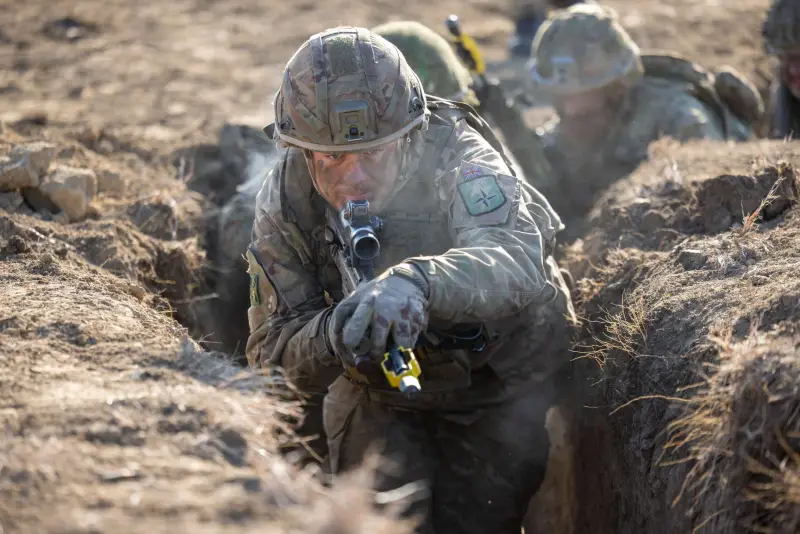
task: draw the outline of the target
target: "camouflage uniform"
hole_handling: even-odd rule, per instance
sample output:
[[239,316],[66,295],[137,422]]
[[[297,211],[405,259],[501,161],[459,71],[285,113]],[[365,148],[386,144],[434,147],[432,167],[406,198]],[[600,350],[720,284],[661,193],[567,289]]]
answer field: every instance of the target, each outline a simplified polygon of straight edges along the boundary
[[[544,145],[548,159],[562,178],[555,190],[541,189],[554,203],[556,210],[571,219],[583,217],[590,208],[599,192],[615,180],[631,172],[647,157],[649,144],[662,137],[671,137],[680,141],[695,139],[747,139],[751,134],[749,127],[729,111],[716,92],[714,76],[695,64],[674,56],[642,56],[637,46],[619,24],[614,11],[595,5],[576,5],[549,19],[537,34],[531,74],[537,91],[550,96],[575,95],[590,91],[617,91],[621,96],[619,106],[599,139],[593,142],[572,141],[564,133],[558,118],[537,131]],[[733,79],[741,85],[741,77],[730,69],[721,80]],[[701,99],[698,94],[708,95]]]
[[[426,98],[413,74],[391,44],[362,29],[338,28],[315,36],[290,60],[284,85],[276,99],[276,130],[287,145],[282,162],[270,173],[257,199],[254,237],[248,256],[254,281],[247,354],[252,364],[281,365],[297,386],[311,392],[325,392],[325,429],[329,442],[332,470],[337,473],[356,467],[375,444],[394,462],[374,482],[380,492],[423,479],[430,483],[430,492],[416,500],[408,513],[420,513],[424,522],[418,532],[518,532],[527,504],[542,479],[548,447],[544,416],[553,394],[552,373],[565,363],[570,300],[551,254],[560,221],[539,193],[514,177],[502,157],[473,127],[477,123],[462,110],[441,102],[427,102],[423,113],[414,104]],[[311,123],[319,124],[321,91],[333,102],[364,97],[375,103],[377,126],[370,127],[361,146],[370,146],[401,133],[409,150],[394,192],[380,213],[384,220],[378,272],[401,263],[413,265],[427,280],[428,331],[449,331],[480,324],[485,327],[487,343],[483,350],[426,345],[421,354],[423,392],[412,401],[375,378],[366,379],[341,365],[344,357],[331,344],[328,320],[343,297],[341,278],[325,240],[325,202],[317,192],[300,146],[311,146]],[[368,42],[377,61],[357,62],[358,69],[376,69],[371,75],[345,78],[355,64],[337,57],[358,58],[349,49],[341,50],[348,41],[363,54]],[[414,122],[398,119],[409,104]],[[352,150],[352,146],[333,142],[328,150]],[[287,107],[295,110],[291,120],[284,119]],[[320,137],[336,139],[333,128]],[[381,87],[398,91],[389,98]],[[365,79],[379,83],[367,89]],[[338,50],[327,44],[336,39]],[[407,77],[397,81],[397,71]]]
[[522,111],[516,103],[508,99],[497,82],[484,79],[476,94],[471,74],[463,64],[447,40],[423,24],[412,21],[395,21],[373,28],[374,32],[380,35],[400,49],[411,67],[419,76],[427,93],[471,105],[497,128],[503,136],[506,153],[512,160],[519,177],[535,187],[547,189],[556,177],[542,149],[525,124]]
[[[763,32],[765,47],[770,54],[780,56],[800,54],[800,3],[796,0],[776,0],[769,10],[763,26]],[[768,113],[769,137],[782,139],[788,136],[795,138],[800,134],[800,96],[793,94],[786,82],[784,72],[785,67],[781,57],[781,63],[774,81],[770,90],[770,103]]]
[[379,35],[397,47],[403,54],[408,63],[421,80],[426,94],[439,96],[449,100],[460,101],[476,107],[479,103],[471,86],[473,81],[469,72],[460,60],[448,41],[430,28],[416,21],[394,21],[374,27],[371,31]]

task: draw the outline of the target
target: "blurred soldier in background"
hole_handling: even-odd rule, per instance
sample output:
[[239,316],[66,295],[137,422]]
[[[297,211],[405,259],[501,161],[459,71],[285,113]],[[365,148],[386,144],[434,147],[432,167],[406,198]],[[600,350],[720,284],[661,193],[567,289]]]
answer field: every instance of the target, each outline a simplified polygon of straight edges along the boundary
[[591,208],[597,194],[615,180],[630,173],[647,156],[649,144],[662,136],[682,141],[697,139],[724,140],[745,140],[751,136],[750,124],[763,113],[763,104],[755,88],[729,67],[713,74],[685,59],[668,55],[642,55],[638,47],[619,23],[615,11],[596,5],[580,4],[554,14],[541,27],[535,41],[530,74],[537,93],[545,95],[555,108],[558,117],[538,131],[543,141],[548,159],[560,177],[557,190],[543,190],[559,213],[568,220],[581,217]]
[[473,106],[488,121],[499,130],[512,163],[522,173],[518,175],[536,188],[547,188],[548,183],[554,179],[554,173],[545,156],[543,148],[525,124],[522,109],[512,100],[507,98],[499,83],[482,75],[472,75],[446,39],[425,25],[414,21],[394,21],[376,27],[372,30],[399,48],[411,67],[419,76],[427,93]]
[[532,46],[537,30],[546,19],[550,11],[556,9],[563,9],[579,3],[594,3],[593,0],[586,0],[582,2],[578,0],[513,0],[512,4],[515,26],[515,32],[508,45],[510,56],[527,60],[531,54]]
[[775,138],[796,137],[800,131],[800,0],[776,0],[768,12],[763,28],[764,43],[768,52],[777,57],[779,64],[777,75],[770,92],[769,121],[769,136]]

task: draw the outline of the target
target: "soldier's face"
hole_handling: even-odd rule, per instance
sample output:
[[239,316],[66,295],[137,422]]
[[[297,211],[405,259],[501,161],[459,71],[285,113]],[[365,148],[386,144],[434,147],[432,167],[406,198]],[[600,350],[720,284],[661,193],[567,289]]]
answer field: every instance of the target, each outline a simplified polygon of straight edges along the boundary
[[619,92],[606,90],[605,88],[567,96],[554,96],[553,101],[554,107],[560,119],[560,127],[564,136],[575,142],[590,142],[600,138],[607,133],[609,123],[614,117],[617,112],[621,98]]
[[327,153],[321,152],[309,152],[307,156],[316,188],[323,198],[335,209],[341,210],[349,200],[368,200],[377,211],[385,203],[399,176],[401,169],[403,138],[374,150],[354,152]]
[[787,54],[781,58],[782,71],[784,82],[791,92],[796,98],[800,98],[800,54]]

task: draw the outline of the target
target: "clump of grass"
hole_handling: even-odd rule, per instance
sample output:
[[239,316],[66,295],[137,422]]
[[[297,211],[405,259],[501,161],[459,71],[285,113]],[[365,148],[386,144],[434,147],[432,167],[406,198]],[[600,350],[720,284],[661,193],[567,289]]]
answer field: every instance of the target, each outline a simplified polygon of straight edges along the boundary
[[695,531],[723,532],[783,533],[800,531],[800,365],[791,342],[782,342],[759,333],[753,328],[749,337],[741,343],[732,343],[730,332],[712,338],[719,351],[719,362],[706,368],[713,374],[706,377],[695,395],[687,400],[685,415],[669,424],[670,438],[664,449],[676,458],[663,462],[664,466],[689,463],[691,467],[678,494],[673,501],[673,507],[682,499],[690,498],[694,510],[699,513]]
[[771,204],[781,196],[776,193],[786,178],[780,177],[773,185],[766,196],[761,202],[758,208],[748,215],[744,216],[742,226],[743,227],[737,230],[737,234],[739,237],[743,237],[747,235],[756,227],[756,223],[762,216],[763,211]]
[[599,320],[593,322],[600,326],[600,334],[592,334],[592,343],[578,346],[574,351],[579,354],[579,358],[587,358],[595,361],[601,368],[605,367],[607,361],[613,354],[622,354],[634,357],[637,353],[637,348],[647,341],[646,321],[647,311],[643,298],[623,295],[617,311],[614,312],[601,308],[603,315]]
[[[778,177],[771,187],[767,194],[756,209],[749,214],[743,215],[742,227],[735,231],[738,237],[745,237],[757,228],[757,223],[764,215],[765,210],[774,202],[779,199],[788,197],[791,201],[796,201],[796,195],[797,183],[790,183],[796,181],[796,177],[794,169],[791,164],[785,161],[779,161],[770,168]],[[791,186],[788,189],[782,186],[787,184]]]

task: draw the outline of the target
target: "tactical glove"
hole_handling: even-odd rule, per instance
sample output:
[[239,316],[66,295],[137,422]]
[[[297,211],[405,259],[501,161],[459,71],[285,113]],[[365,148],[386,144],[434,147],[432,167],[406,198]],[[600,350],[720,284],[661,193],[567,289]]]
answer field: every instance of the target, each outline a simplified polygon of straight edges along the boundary
[[355,292],[338,304],[331,315],[328,327],[328,337],[333,348],[346,366],[353,366],[353,355],[368,355],[377,360],[383,356],[390,341],[401,347],[413,348],[421,332],[425,329],[428,319],[427,282],[414,266],[402,264],[388,270],[377,278],[358,287]]

